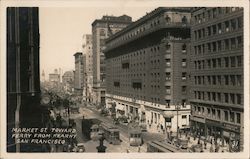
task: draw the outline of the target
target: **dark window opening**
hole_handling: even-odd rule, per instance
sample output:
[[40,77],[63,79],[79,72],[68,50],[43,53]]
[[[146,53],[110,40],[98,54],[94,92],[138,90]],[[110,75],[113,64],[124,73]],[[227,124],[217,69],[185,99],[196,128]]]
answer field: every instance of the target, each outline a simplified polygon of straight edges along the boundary
[[129,69],[129,63],[122,63],[122,69]]
[[114,82],[114,86],[116,87],[120,87],[120,82]]
[[132,85],[133,88],[136,89],[141,89],[142,87],[142,86],[141,82],[133,82]]

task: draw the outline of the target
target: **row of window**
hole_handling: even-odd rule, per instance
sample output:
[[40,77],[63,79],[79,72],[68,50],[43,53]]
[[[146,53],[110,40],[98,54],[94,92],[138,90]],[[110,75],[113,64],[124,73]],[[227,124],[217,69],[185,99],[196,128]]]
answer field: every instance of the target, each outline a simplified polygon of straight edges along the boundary
[[[171,93],[171,86],[165,86],[165,89],[166,95],[170,95]],[[183,94],[187,93],[187,86],[181,86],[181,91]]]
[[217,35],[220,34],[237,30],[243,28],[243,18],[242,16],[234,19],[228,20],[224,22],[212,25],[205,28],[199,29],[194,31],[194,39],[197,40],[211,36]]
[[242,81],[242,75],[213,75],[209,76],[194,76],[194,79],[195,85],[223,85],[230,86],[228,85],[233,86],[242,86],[243,82]]
[[[187,67],[187,59],[182,59],[181,64],[182,67],[185,68]],[[167,59],[169,58],[165,59],[166,68],[167,67],[171,67],[171,59]]]
[[242,56],[229,56],[231,57],[217,58],[202,60],[200,60],[194,61],[194,66],[195,70],[213,69],[220,68],[229,68],[242,67],[243,65],[243,61]]
[[[171,43],[170,45],[169,43],[165,45],[166,49],[166,53],[169,54],[171,53]],[[182,53],[186,53],[187,51],[187,46],[188,45],[184,44],[182,46]]]
[[200,14],[195,15],[194,18],[194,23],[202,23],[215,18],[223,16],[226,14],[240,10],[242,8],[236,7],[216,7],[218,8],[213,8],[209,9],[209,8],[204,12],[203,12]]
[[230,122],[240,124],[241,122],[241,114],[238,112],[231,111],[227,110],[213,108],[207,107],[194,106],[192,109],[193,113],[195,114],[202,115],[207,117],[207,116],[214,119],[221,120],[228,122]]
[[242,96],[241,94],[229,93],[213,92],[196,91],[194,91],[194,93],[195,99],[211,101],[216,102],[222,102],[232,104],[237,104],[241,105],[242,103]]
[[[162,17],[164,18],[159,17],[155,18],[149,22],[135,29],[132,30],[134,31],[131,31],[123,35],[119,38],[116,39],[111,42],[110,41],[110,45],[113,45],[120,42],[121,41],[127,40],[139,34],[140,34],[145,31],[153,28],[154,27],[158,26],[162,24],[175,23],[180,23],[178,22],[172,22],[171,18],[168,16],[164,17],[166,18]],[[186,16],[184,15],[181,19],[181,23],[185,25],[188,23],[188,20]]]
[[[186,72],[182,72],[182,76],[181,77],[182,81],[186,81],[187,79],[187,73]],[[166,72],[166,81],[171,81],[171,73],[170,72]]]
[[208,43],[200,45],[194,46],[194,51],[195,55],[203,54],[208,53],[213,53],[215,52],[226,51],[241,48],[243,47],[243,40],[242,36],[237,36],[239,37],[235,37],[228,39],[221,40]]
[[153,45],[155,46],[150,46],[150,47],[138,50],[124,55],[120,56],[116,58],[111,59],[114,61],[112,62],[118,61],[122,61],[120,60],[127,59],[136,57],[140,57],[141,55],[145,55],[147,50],[147,53],[150,49],[151,52],[156,52],[160,50],[160,45]]

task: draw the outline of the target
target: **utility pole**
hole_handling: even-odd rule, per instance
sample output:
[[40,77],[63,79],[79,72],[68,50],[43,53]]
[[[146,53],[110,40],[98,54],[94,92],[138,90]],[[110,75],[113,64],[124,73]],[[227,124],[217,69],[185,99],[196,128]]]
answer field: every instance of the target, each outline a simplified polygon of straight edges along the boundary
[[176,136],[178,141],[179,135],[179,121],[178,117],[179,113],[178,115],[179,110],[179,106],[178,103],[175,107],[177,112],[177,135]]

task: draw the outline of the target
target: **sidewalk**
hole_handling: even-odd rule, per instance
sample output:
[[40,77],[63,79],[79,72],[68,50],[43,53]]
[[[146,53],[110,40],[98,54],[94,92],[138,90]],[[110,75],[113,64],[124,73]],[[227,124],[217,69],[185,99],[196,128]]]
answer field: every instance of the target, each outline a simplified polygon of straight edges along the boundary
[[[210,152],[211,147],[212,145],[213,153],[215,149],[215,145],[210,143],[210,142],[207,141],[206,144],[206,150],[204,144],[204,139],[200,139],[200,145],[201,144],[203,148],[203,152]],[[199,140],[197,137],[194,141],[194,137],[193,137],[189,135],[188,137],[190,137],[190,139],[188,143],[188,147],[190,147],[194,145],[198,145],[198,140]],[[219,153],[224,152],[228,152],[228,147],[224,146],[225,147],[219,146],[219,151],[218,151]],[[187,139],[185,135],[183,134],[182,133],[181,138]]]

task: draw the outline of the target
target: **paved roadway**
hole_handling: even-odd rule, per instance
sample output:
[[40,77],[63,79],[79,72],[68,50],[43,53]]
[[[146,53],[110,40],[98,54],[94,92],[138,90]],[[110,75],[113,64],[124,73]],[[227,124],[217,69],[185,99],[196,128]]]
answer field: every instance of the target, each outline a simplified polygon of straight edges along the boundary
[[[71,114],[72,118],[76,119],[77,139],[78,143],[84,143],[86,150],[86,152],[96,152],[96,146],[98,146],[99,142],[99,141],[91,141],[86,140],[82,134],[81,129],[82,131],[81,124],[81,120],[83,115],[87,118],[97,118],[102,121],[108,123],[112,123],[113,125],[113,121],[114,120],[109,117],[105,117],[101,115],[98,111],[93,108],[89,107],[81,107],[80,109],[80,113],[78,114]],[[106,142],[104,142],[104,145],[107,146],[106,152],[127,152],[127,148],[130,152],[138,152],[138,147],[135,147],[129,146],[128,137],[128,127],[125,125],[120,124],[115,126],[120,130],[120,135],[121,141],[122,139],[121,145],[113,145]],[[162,134],[156,133],[143,132],[143,136],[144,144],[140,147],[140,152],[146,152],[146,148],[147,144],[145,144],[149,141],[156,140],[162,140],[166,137]]]

